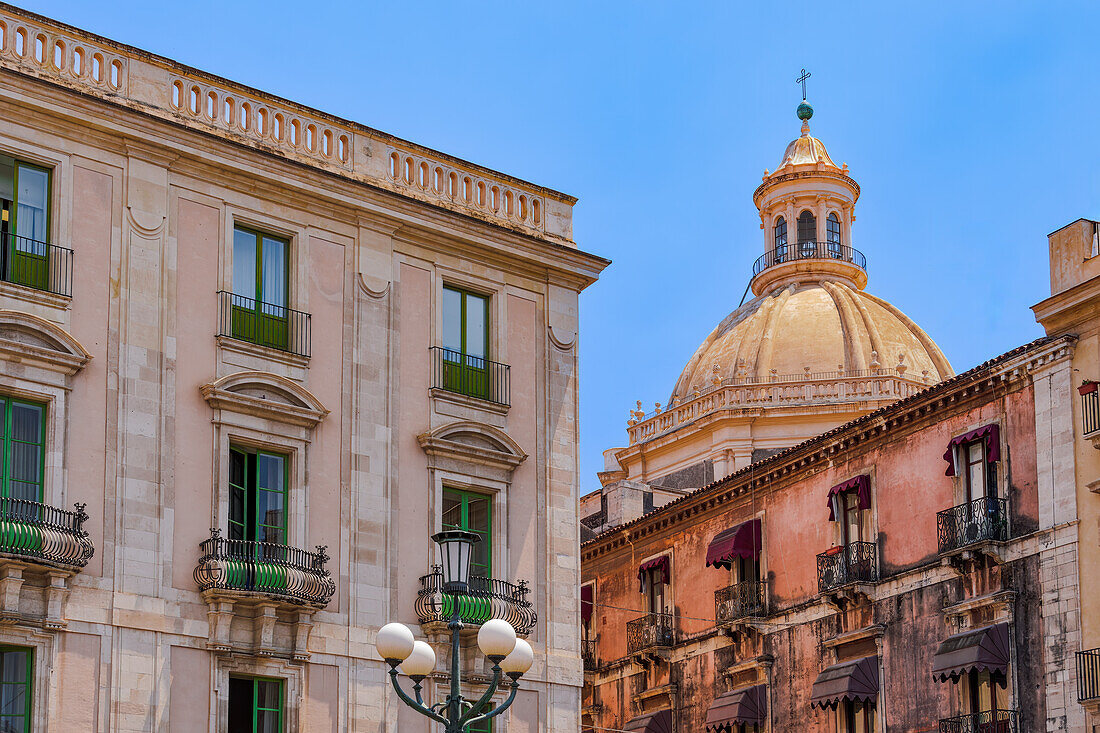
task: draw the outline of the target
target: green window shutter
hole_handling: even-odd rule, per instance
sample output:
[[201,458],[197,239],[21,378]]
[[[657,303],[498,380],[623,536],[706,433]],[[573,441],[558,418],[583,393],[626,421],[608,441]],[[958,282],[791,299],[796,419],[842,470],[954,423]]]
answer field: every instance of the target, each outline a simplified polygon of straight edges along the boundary
[[28,648],[14,647],[0,647],[0,731],[29,733],[31,729],[31,720],[33,681],[33,650]]
[[474,545],[471,561],[471,575],[492,578],[491,560],[492,556],[492,497],[485,494],[450,488],[444,488],[442,525],[444,529],[459,529],[476,532],[482,540]]
[[258,677],[243,677],[231,676],[229,685],[228,726],[231,733],[283,733],[284,709],[285,703],[284,680]]
[[233,270],[233,295],[231,323],[233,337],[262,345],[285,350],[289,343],[289,315],[288,311],[289,277],[289,244],[288,240],[239,226],[234,228]]
[[451,287],[445,285],[443,295],[443,307],[444,389],[484,399],[489,397],[489,371],[487,361],[489,357],[489,301],[487,297]]
[[286,545],[287,459],[285,455],[263,451],[256,451],[231,446],[229,473],[229,539],[255,541],[279,545]]
[[42,290],[49,290],[49,261],[48,246],[50,223],[51,170],[4,156],[0,156],[0,198],[3,202],[6,223],[0,222],[6,234],[3,244],[4,280]]
[[3,497],[41,502],[43,498],[44,459],[45,449],[45,405],[0,396],[0,403],[3,407],[3,474],[0,493]]

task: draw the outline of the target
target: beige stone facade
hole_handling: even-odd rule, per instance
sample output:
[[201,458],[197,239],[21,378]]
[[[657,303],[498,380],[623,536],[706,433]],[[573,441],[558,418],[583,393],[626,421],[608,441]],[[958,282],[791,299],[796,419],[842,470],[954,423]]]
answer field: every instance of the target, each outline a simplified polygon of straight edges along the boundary
[[[570,227],[573,198],[29,13],[0,4],[0,155],[49,172],[48,233],[40,260],[50,273],[0,281],[0,395],[45,405],[42,504],[58,509],[84,505],[65,520],[70,553],[57,562],[0,547],[1,644],[33,650],[31,714],[35,731],[227,731],[232,679],[273,678],[280,684],[283,731],[428,731],[388,688],[387,669],[372,647],[378,626],[402,620],[428,640],[440,640],[418,605],[435,559],[429,535],[442,528],[443,490],[477,491],[491,502],[491,577],[525,586],[536,660],[512,709],[496,723],[496,731],[577,730],[582,680],[578,633],[577,410],[578,295],[608,263],[576,248]],[[242,581],[231,546],[232,447],[280,455],[285,462],[285,550],[245,562],[254,580],[270,560],[279,568],[263,591]],[[445,286],[487,299],[491,391],[456,389],[439,367]],[[236,231],[244,227],[286,245],[285,301],[243,307],[234,298]],[[20,263],[38,255],[37,245],[9,250]],[[467,684],[484,685],[484,667],[470,664]],[[446,679],[442,672],[427,690],[436,701]],[[247,323],[275,330],[260,339]],[[81,542],[95,551],[82,567]]]

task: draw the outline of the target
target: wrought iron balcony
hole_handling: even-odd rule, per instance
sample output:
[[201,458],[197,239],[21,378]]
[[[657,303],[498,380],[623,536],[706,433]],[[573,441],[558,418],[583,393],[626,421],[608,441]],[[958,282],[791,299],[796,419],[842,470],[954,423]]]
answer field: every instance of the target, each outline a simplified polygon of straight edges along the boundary
[[947,719],[941,719],[939,725],[939,733],[1018,733],[1017,710],[1001,710],[997,711],[976,713]]
[[326,546],[318,546],[315,553],[280,544],[222,538],[218,529],[211,529],[212,536],[200,544],[202,554],[192,575],[201,591],[224,591],[260,594],[296,604],[324,608],[335,592],[335,583],[325,566],[329,559]]
[[651,649],[670,647],[675,643],[675,619],[672,614],[663,613],[659,614],[649,614],[627,623],[628,654],[633,654]]
[[3,497],[0,501],[0,552],[18,558],[76,567],[84,567],[94,553],[93,545],[83,525],[89,516],[84,512],[85,504],[77,503],[74,511],[63,510],[41,503],[22,499]]
[[790,244],[770,250],[756,260],[753,266],[752,273],[754,277],[769,268],[786,263],[812,259],[838,261],[853,264],[866,272],[867,266],[865,255],[851,247],[837,243],[821,242],[802,242]]
[[1084,651],[1076,652],[1078,702],[1100,700],[1100,648]]
[[765,602],[765,583],[758,581],[745,581],[715,591],[714,595],[715,605],[715,617],[718,624],[728,623],[746,618],[766,615]]
[[510,405],[510,366],[442,347],[431,347],[431,387],[471,397],[506,406]]
[[1079,388],[1081,392],[1083,435],[1090,436],[1100,432],[1100,392],[1094,382]]
[[1008,516],[1008,504],[1006,499],[985,497],[937,513],[937,524],[939,552],[946,553],[985,541],[1007,541],[1009,537]]
[[819,591],[823,593],[852,583],[873,583],[878,581],[877,556],[877,544],[867,542],[853,542],[843,546],[837,547],[817,556],[818,566],[818,579]]
[[218,291],[219,311],[218,336],[224,336],[305,357],[310,357],[311,337],[310,314],[295,310],[282,305],[267,303],[226,291]]
[[460,618],[464,624],[479,625],[490,619],[499,618],[511,624],[519,635],[529,635],[537,621],[537,614],[527,597],[529,592],[527,581],[523,580],[516,584],[496,579],[477,576],[471,576],[467,594],[457,595],[443,592],[443,576],[439,566],[433,566],[432,572],[420,577],[420,589],[414,605],[420,624],[445,623],[451,619],[456,602]]
[[73,250],[9,233],[4,236],[2,251],[0,255],[0,279],[7,282],[65,296],[72,296],[72,272]]
[[586,670],[593,670],[598,666],[597,647],[597,639],[581,639],[582,651],[583,668]]

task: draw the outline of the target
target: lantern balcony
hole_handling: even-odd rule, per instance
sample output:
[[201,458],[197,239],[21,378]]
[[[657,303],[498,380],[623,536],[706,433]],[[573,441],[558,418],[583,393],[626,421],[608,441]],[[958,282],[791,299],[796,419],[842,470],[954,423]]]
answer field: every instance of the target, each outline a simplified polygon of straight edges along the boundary
[[766,583],[759,581],[744,581],[715,591],[714,595],[715,607],[715,618],[718,625],[726,625],[742,620],[766,615]]
[[1018,713],[1014,710],[999,710],[997,711],[975,713],[947,719],[941,719],[939,723],[939,733],[1018,733]]
[[38,502],[2,496],[0,500],[0,554],[10,558],[35,564],[74,569],[85,567],[95,551],[83,524],[88,518],[83,504],[77,504],[74,511],[60,509]]
[[628,654],[635,655],[668,648],[674,645],[676,634],[675,618],[672,614],[664,613],[651,613],[627,623]]
[[433,566],[431,572],[420,577],[420,589],[414,606],[422,629],[425,633],[445,633],[456,603],[460,619],[467,628],[476,630],[485,622],[491,619],[502,619],[512,625],[518,635],[525,637],[532,632],[537,622],[537,615],[528,597],[529,589],[527,581],[522,580],[515,584],[497,579],[478,576],[470,576],[466,593],[454,594],[444,591],[444,576],[440,566]]

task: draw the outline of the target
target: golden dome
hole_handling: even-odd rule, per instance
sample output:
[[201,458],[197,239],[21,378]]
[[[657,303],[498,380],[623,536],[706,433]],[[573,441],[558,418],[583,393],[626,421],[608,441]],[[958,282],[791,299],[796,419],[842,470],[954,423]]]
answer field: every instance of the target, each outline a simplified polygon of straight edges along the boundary
[[942,351],[922,329],[894,306],[843,281],[817,279],[811,282],[792,283],[756,298],[727,316],[699,347],[682,372],[671,397],[679,401],[710,389],[718,382],[766,382],[776,378],[792,381],[823,377],[822,373],[838,376],[878,370],[930,385],[954,374]]
[[831,159],[823,143],[818,139],[809,134],[809,124],[804,121],[802,126],[801,135],[790,143],[785,150],[780,167],[788,164],[795,165],[814,165],[821,163],[834,168],[839,168]]

